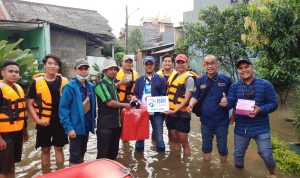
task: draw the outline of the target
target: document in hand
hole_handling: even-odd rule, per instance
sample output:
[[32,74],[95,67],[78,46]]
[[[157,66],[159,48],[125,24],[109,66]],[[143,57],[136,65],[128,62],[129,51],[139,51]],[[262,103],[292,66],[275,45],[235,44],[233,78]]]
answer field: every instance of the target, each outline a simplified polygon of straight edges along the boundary
[[253,100],[238,99],[237,105],[236,108],[236,114],[239,115],[243,115],[248,116],[250,115],[250,111],[251,113],[254,109],[255,101]]

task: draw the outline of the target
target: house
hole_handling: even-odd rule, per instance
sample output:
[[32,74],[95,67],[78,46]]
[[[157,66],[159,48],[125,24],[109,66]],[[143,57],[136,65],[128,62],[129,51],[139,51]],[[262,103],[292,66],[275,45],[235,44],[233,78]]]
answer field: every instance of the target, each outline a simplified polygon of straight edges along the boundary
[[82,9],[45,4],[16,0],[0,0],[0,40],[2,39],[10,41],[14,41],[20,38],[24,39],[20,47],[25,49],[28,48],[32,50],[32,53],[35,53],[40,65],[44,56],[49,53],[59,55],[70,69],[76,59],[85,58],[88,56],[101,57],[101,48],[106,45],[112,45],[116,43],[116,39],[112,32],[112,30],[107,21],[103,16],[96,11],[92,10]]
[[[164,33],[166,33],[174,30],[173,24],[169,18],[163,18],[161,19],[157,17],[153,18],[141,18],[141,26],[128,26],[128,35],[130,36],[131,31],[132,31],[137,28],[142,32],[144,38],[143,45],[144,48],[149,48],[155,46],[161,45],[163,41],[158,41]],[[120,33],[119,34],[119,42],[125,46],[125,36],[126,34],[125,29],[121,29]],[[164,44],[173,42],[174,40],[172,39],[168,41],[164,41]]]
[[210,6],[214,6],[214,5],[218,7],[219,9],[223,10],[227,7],[235,3],[243,1],[250,1],[248,0],[193,0],[193,9],[192,11],[188,11],[183,13],[183,22],[193,23],[197,21],[198,19],[199,11],[203,9],[207,9]]

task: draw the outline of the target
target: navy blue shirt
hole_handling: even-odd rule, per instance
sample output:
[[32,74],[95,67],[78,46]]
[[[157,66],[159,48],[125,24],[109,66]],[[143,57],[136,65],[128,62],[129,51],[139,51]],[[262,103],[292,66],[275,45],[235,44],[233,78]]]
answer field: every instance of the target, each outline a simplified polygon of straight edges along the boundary
[[211,80],[206,74],[196,80],[194,92],[193,91],[192,97],[198,100],[199,100],[203,93],[206,87],[207,88],[213,81],[215,82],[205,99],[202,105],[201,110],[202,108],[201,117],[201,122],[207,125],[212,126],[220,126],[229,125],[229,111],[225,108],[220,106],[219,104],[223,96],[223,91],[226,95],[232,83],[231,78],[227,76],[220,74],[217,73]]
[[[87,133],[92,130],[93,130],[92,127],[92,121],[91,114],[91,110],[87,112],[84,117],[85,117],[85,122],[86,120],[85,124]],[[78,79],[76,79],[76,84],[78,85],[80,92],[82,103],[86,98],[88,93],[88,89],[82,85]]]
[[[278,104],[275,90],[273,86],[269,81],[259,78],[255,78],[251,84],[247,84],[241,81],[235,83],[230,87],[227,98],[228,102],[228,109],[235,108],[237,103],[238,99],[244,99],[255,100],[255,104],[260,108],[260,112],[253,118],[246,116],[240,115],[236,115],[235,120],[235,134],[242,136],[250,135],[253,136],[270,132],[269,113],[275,111],[277,108]],[[253,95],[249,95],[252,91]]]
[[[165,96],[166,94],[166,89],[167,83],[164,77],[159,76],[158,74],[154,73],[152,77],[151,78],[151,96]],[[134,90],[134,96],[135,96],[140,100],[142,99],[144,92],[145,85],[146,83],[146,78],[144,74],[143,76],[139,77],[136,81],[135,87]],[[153,114],[162,114],[157,112],[156,112]]]

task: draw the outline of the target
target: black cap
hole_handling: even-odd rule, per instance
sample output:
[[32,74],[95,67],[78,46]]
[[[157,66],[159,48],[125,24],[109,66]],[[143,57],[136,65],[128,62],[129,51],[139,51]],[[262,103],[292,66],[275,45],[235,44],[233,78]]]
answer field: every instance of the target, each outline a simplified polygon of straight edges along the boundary
[[252,65],[252,62],[250,60],[246,59],[243,59],[239,60],[236,64],[237,69],[238,68],[240,64],[245,63]]

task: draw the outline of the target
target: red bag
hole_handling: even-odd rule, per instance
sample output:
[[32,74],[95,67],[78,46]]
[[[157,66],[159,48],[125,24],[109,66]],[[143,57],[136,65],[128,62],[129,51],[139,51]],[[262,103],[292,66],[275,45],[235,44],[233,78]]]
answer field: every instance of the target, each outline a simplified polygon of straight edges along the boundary
[[149,113],[148,113],[146,108],[141,106],[141,109],[128,109],[124,108],[122,111],[121,115],[122,127],[121,138],[123,141],[136,140],[141,140],[148,139],[149,137]]

